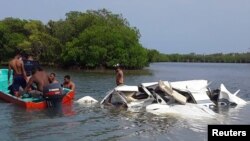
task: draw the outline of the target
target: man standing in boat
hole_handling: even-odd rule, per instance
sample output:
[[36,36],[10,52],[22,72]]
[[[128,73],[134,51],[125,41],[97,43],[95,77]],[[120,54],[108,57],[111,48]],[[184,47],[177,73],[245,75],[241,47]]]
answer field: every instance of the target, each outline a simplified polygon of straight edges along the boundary
[[64,76],[64,80],[63,87],[66,88],[70,89],[74,91],[75,91],[75,84],[70,80],[70,76],[69,75],[65,75],[67,76]]
[[23,59],[24,67],[24,68],[26,72],[27,78],[27,82],[28,82],[32,74],[32,71],[39,66],[39,62],[34,60],[32,56],[31,55],[27,55],[26,59]]
[[20,87],[25,88],[27,83],[26,81],[27,79],[26,73],[24,67],[24,66],[21,55],[18,53],[9,63],[8,70],[9,68],[8,75],[8,84],[10,84],[10,80],[11,72],[12,69],[14,73],[13,76],[13,83],[10,87],[11,93],[12,93],[17,96],[19,96],[19,89]]
[[124,77],[123,72],[121,68],[120,64],[116,64],[115,66],[116,78],[116,85],[119,86],[124,84]]

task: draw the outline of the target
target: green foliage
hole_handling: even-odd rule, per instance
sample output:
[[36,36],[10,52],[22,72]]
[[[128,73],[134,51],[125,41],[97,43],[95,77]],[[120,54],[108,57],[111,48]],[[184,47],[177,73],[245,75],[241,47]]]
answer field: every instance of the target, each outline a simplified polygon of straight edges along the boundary
[[115,14],[105,9],[99,10],[89,10],[85,12],[80,12],[74,11],[66,13],[66,17],[64,20],[50,21],[45,25],[41,21],[35,20],[23,20],[15,18],[6,18],[0,21],[0,62],[4,61],[5,62],[14,56],[16,51],[18,50],[32,55],[42,63],[45,64],[59,65],[67,67],[95,68],[100,67],[112,68],[114,64],[120,63],[125,67],[131,69],[139,69],[145,67],[151,62],[221,62],[250,62],[249,53],[241,54],[223,54],[201,55],[197,55],[193,53],[181,55],[179,54],[170,54],[172,55],[163,54],[156,50],[152,50],[143,48],[139,41],[141,35],[138,29],[129,25],[128,21],[119,14]]
[[[61,42],[66,42],[66,48],[62,52],[63,64],[67,66],[74,65],[80,65],[81,67],[92,68],[103,66],[109,68],[113,66],[114,64],[119,63],[123,65],[128,68],[142,68],[148,62],[146,50],[139,44],[139,39],[140,35],[137,29],[129,26],[128,22],[120,15],[116,15],[104,9],[97,11],[87,11],[87,13],[71,12],[66,14],[67,17],[63,24],[71,24],[72,30],[67,31],[74,38],[66,40],[65,41],[63,37],[59,37],[58,34],[53,34],[61,40]],[[140,56],[131,56],[132,54],[138,55]],[[130,51],[133,50],[133,53]],[[144,57],[144,59],[141,58]]]
[[[202,62],[221,63],[250,63],[250,53],[235,53],[221,54],[223,53],[215,54],[211,54],[207,55],[203,54],[204,55],[191,53],[189,54],[162,54],[154,52],[149,51],[149,54],[151,54],[151,58],[156,58],[155,60],[149,60],[152,62]],[[152,56],[153,53],[153,57]]]
[[66,19],[57,21],[49,21],[45,26],[41,21],[33,20],[28,21],[14,18],[6,18],[0,22],[0,49],[1,53],[6,52],[8,55],[0,57],[1,60],[6,61],[14,56],[15,52],[18,50],[32,55],[43,63],[50,64],[57,64],[68,67],[75,66],[86,68],[106,67],[108,68],[113,67],[114,64],[119,63],[125,67],[133,69],[136,68],[142,68],[148,64],[148,60],[147,51],[139,44],[140,32],[134,27],[130,27],[128,22],[120,15],[111,13],[111,12],[105,9],[94,11],[89,9],[86,13],[74,11],[66,13]]

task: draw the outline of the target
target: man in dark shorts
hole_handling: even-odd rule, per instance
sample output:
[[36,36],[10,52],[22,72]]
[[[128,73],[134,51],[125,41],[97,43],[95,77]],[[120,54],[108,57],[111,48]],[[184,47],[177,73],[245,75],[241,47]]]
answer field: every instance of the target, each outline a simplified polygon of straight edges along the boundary
[[9,67],[8,75],[8,81],[9,85],[10,83],[11,70],[13,70],[13,84],[10,86],[11,94],[13,94],[18,97],[20,96],[19,93],[20,86],[21,87],[25,89],[27,81],[26,83],[27,78],[26,73],[25,71],[23,62],[20,54],[17,54],[10,62],[9,60],[9,64],[8,69]]

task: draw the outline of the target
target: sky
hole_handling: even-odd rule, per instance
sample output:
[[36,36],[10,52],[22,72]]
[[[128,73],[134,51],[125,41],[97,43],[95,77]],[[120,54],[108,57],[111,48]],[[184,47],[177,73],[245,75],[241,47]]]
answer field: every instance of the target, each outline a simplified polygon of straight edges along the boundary
[[79,11],[84,12],[87,10],[96,10],[105,8],[116,14],[121,14],[129,21],[130,25],[138,28],[141,34],[140,43],[145,47],[151,49],[156,49],[161,52],[169,54],[176,53],[184,54],[188,53],[207,54],[215,53],[246,52],[250,52],[250,0],[0,0],[0,20],[9,17],[40,20],[46,23],[50,20],[54,20],[65,19],[65,14],[71,11]]

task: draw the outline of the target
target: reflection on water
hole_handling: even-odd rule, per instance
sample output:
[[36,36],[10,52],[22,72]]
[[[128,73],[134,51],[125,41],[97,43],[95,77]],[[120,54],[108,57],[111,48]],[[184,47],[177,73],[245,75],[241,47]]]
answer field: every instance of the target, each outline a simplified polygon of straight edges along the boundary
[[[51,140],[59,140],[63,141],[74,140],[128,140],[132,141],[143,140],[183,140],[187,141],[202,140],[207,140],[207,124],[250,124],[250,107],[248,103],[246,106],[235,108],[221,108],[217,110],[218,116],[211,118],[190,118],[186,116],[177,116],[173,115],[157,116],[148,113],[143,109],[137,112],[127,111],[123,109],[103,108],[99,105],[90,105],[86,106],[75,103],[56,109],[34,110],[26,110],[13,105],[0,101],[0,108],[1,112],[0,117],[1,121],[0,128],[0,140]],[[129,85],[137,85],[142,82],[148,82],[162,80],[176,81],[177,80],[200,79],[207,79],[212,82],[211,87],[218,88],[220,83],[224,83],[231,92],[241,89],[239,96],[249,101],[250,93],[249,87],[250,79],[250,68],[249,64],[217,64],[161,63],[151,64],[151,65],[146,71],[140,72],[125,71],[125,82]],[[114,71],[100,72],[94,72],[68,71],[57,69],[47,69],[48,72],[56,72],[58,79],[61,83],[65,74],[70,74],[77,87],[76,100],[84,96],[88,95],[100,101],[104,96],[107,91],[115,87]]]

